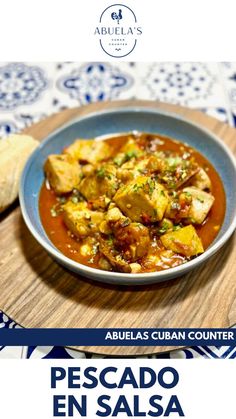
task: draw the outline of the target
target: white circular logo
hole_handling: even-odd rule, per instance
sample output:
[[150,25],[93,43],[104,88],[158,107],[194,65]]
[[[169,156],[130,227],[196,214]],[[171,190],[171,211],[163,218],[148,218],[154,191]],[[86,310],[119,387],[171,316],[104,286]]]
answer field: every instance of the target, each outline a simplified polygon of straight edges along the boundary
[[106,8],[102,13],[100,17],[99,24],[95,30],[95,35],[98,36],[101,47],[105,53],[113,57],[121,58],[126,56],[132,52],[136,46],[138,37],[142,34],[142,28],[138,25],[136,15],[129,7],[122,4],[115,4]]

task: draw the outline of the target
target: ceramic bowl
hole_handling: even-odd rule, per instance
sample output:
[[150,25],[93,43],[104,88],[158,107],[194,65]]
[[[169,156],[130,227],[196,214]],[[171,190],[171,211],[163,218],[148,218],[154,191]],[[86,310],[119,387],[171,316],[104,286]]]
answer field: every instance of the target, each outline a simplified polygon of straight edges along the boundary
[[[81,275],[94,280],[115,284],[134,285],[156,283],[185,274],[208,260],[230,237],[236,226],[236,167],[234,157],[222,141],[209,131],[175,114],[150,107],[144,107],[140,106],[127,106],[91,113],[71,121],[50,134],[40,145],[30,157],[24,169],[20,184],[20,203],[23,216],[28,227],[36,239],[48,252],[58,262],[67,268]],[[45,232],[40,220],[38,202],[40,189],[44,179],[43,165],[48,155],[58,153],[77,138],[92,138],[108,134],[130,132],[134,130],[165,135],[187,143],[205,155],[214,166],[223,181],[226,195],[226,215],[221,229],[215,240],[203,254],[180,266],[159,272],[133,274],[110,272],[92,268],[76,262],[63,255],[50,241]]]

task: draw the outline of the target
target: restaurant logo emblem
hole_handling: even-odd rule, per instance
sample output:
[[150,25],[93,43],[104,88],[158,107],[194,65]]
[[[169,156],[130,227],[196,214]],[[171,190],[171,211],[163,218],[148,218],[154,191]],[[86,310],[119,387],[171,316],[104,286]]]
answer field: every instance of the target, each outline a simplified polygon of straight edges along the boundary
[[142,28],[138,25],[136,15],[128,6],[121,4],[115,4],[106,8],[102,13],[100,17],[98,26],[95,29],[94,33],[99,39],[100,45],[104,52],[110,56],[120,58],[127,56],[133,51],[136,46],[138,38],[142,33]]

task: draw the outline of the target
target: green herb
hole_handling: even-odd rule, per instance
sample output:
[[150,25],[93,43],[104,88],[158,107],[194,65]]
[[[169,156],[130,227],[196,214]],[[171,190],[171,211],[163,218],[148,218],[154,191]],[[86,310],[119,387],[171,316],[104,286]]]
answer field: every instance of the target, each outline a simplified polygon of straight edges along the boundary
[[123,222],[122,220],[121,227],[125,227],[129,225],[130,223],[130,221],[127,217]]
[[182,163],[182,159],[181,158],[177,156],[178,157],[170,157],[166,159],[166,161],[169,167],[172,168],[176,168],[176,166],[181,164]]
[[149,187],[149,194],[152,195],[155,189],[155,181],[152,179],[148,179],[147,183]]
[[107,241],[109,245],[113,245],[113,236],[111,233],[108,237]]
[[125,161],[125,154],[119,154],[121,155],[117,155],[113,160],[113,161],[117,166],[121,166]]
[[133,184],[133,189],[136,193],[137,192],[141,189],[142,189],[144,185],[142,183],[141,185],[135,184],[134,186]]
[[184,192],[186,196],[187,197],[191,197],[192,196],[190,192]]
[[131,158],[137,157],[137,151],[133,150],[129,151],[125,153],[125,159],[128,160],[133,159]]
[[162,226],[160,226],[162,227],[158,229],[158,233],[162,234],[166,233],[166,232],[169,228],[169,224],[167,222],[163,222]]
[[102,166],[101,168],[97,169],[96,174],[98,178],[103,179],[104,179],[105,175],[105,170]]
[[204,199],[202,199],[198,197],[197,196],[197,200],[201,203],[204,203]]
[[179,225],[174,225],[173,227],[173,231],[176,231],[180,229],[182,227]]

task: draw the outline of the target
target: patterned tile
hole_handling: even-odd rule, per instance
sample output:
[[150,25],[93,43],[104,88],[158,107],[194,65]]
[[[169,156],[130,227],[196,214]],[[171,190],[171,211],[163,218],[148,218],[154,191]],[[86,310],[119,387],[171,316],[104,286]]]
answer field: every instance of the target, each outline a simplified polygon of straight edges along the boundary
[[229,116],[227,109],[225,108],[217,107],[219,108],[214,107],[210,107],[208,108],[204,108],[200,109],[200,110],[208,115],[220,120],[220,121],[225,123],[229,123],[231,122],[231,118]]
[[229,102],[229,106],[236,106],[236,63],[230,63],[224,62],[226,63],[221,63],[219,66],[222,73],[222,76],[226,94]]
[[62,77],[57,80],[57,85],[58,89],[68,95],[71,99],[75,99],[80,104],[85,104],[98,101],[111,100],[119,98],[123,92],[129,90],[134,83],[133,77],[125,71],[121,70],[121,67],[106,63],[87,63],[67,73]]
[[39,347],[28,347],[26,352],[25,357],[29,359],[77,359],[86,358],[85,354],[78,351],[73,350],[66,348],[54,346],[46,347],[37,346]]
[[236,107],[233,107],[232,110],[232,116],[233,124],[236,128]]
[[197,358],[218,359],[235,359],[236,357],[236,347],[232,347],[226,346],[218,347],[212,346],[210,347],[196,347],[170,352],[170,359],[186,359]]
[[[0,346],[0,359],[14,358],[18,359],[22,357],[23,347],[21,346],[12,347],[8,346]],[[0,311],[0,332],[1,334],[1,329],[6,328],[21,328],[14,321],[7,316],[4,312]]]
[[225,106],[225,96],[220,81],[220,73],[217,64],[213,63],[189,62],[164,62],[162,63],[150,63],[147,65],[144,64],[141,71],[142,75],[139,92],[139,97],[148,99],[149,98],[166,102],[188,106],[197,108],[208,107]]
[[22,63],[12,63],[0,67],[0,111],[6,111],[13,110],[23,105],[28,105],[36,102],[47,87],[48,83],[44,71],[39,67],[26,65]]
[[204,108],[209,114],[222,120],[227,117],[228,122],[233,122],[229,116],[229,100],[234,104],[234,97],[236,90],[235,76],[236,72],[236,63],[157,63],[138,63],[120,62],[116,64],[110,63],[88,63],[65,62],[61,63],[0,63],[0,95],[1,101],[0,106],[1,110],[0,121],[0,136],[4,136],[22,129],[36,122],[50,114],[66,108],[76,106],[98,100],[128,99],[133,98],[160,100],[187,105],[191,107]]

